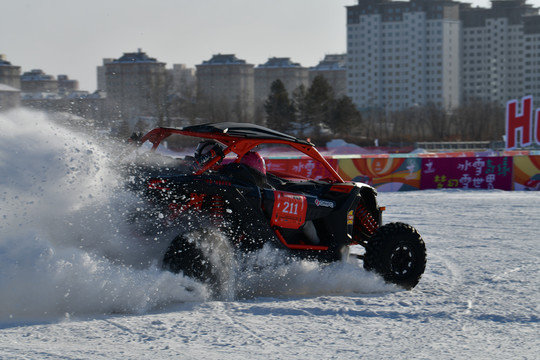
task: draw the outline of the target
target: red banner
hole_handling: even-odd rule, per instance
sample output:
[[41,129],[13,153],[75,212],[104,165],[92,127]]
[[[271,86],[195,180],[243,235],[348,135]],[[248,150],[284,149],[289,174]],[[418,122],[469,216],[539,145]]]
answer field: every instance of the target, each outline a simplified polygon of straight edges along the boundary
[[[312,179],[323,179],[332,177],[331,173],[320,163],[310,158],[286,159],[266,158],[266,166],[268,171],[289,174],[292,176],[297,176]],[[334,169],[337,168],[337,159],[326,159]]]

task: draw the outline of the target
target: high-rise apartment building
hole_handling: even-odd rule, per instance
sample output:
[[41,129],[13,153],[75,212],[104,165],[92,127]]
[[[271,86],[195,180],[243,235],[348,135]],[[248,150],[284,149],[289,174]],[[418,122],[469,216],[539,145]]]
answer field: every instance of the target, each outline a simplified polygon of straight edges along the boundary
[[77,80],[71,79],[66,75],[58,75],[57,79],[58,81],[59,93],[66,95],[77,92],[79,89],[79,83]]
[[522,0],[492,0],[490,8],[473,7],[467,3],[444,0],[413,0],[407,1],[363,0],[357,5],[347,7],[348,66],[347,93],[360,108],[376,108],[392,111],[414,106],[432,103],[447,110],[474,100],[494,102],[504,106],[507,101],[529,95],[540,100],[540,16],[537,9]]
[[298,63],[293,62],[288,58],[271,57],[266,63],[260,65],[255,68],[255,98],[258,103],[264,102],[270,93],[271,86],[274,81],[278,79],[281,80],[290,96],[296,88],[303,84],[306,88],[309,84],[308,69],[302,66]]
[[138,52],[130,53],[124,53],[122,57],[108,62],[104,61],[107,98],[109,108],[116,117],[124,119],[130,119],[143,116],[159,117],[163,116],[164,102],[166,98],[166,76],[165,63],[159,62],[154,58],[150,57],[139,49]]
[[39,69],[34,69],[30,71],[24,72],[21,76],[21,91],[28,93],[42,93],[57,94],[59,89],[58,80],[52,75],[46,74],[43,70]]
[[463,85],[463,97],[465,102],[477,99],[495,102],[503,106],[507,101],[529,95],[540,100],[540,18],[538,10],[526,4],[525,0],[499,0],[491,2],[491,8],[473,8],[467,5],[462,5],[461,18],[463,25],[463,59],[462,63]]
[[[538,9],[536,9],[536,14],[524,18],[524,24],[523,28],[524,36],[524,63],[523,67],[524,71],[524,95],[533,95],[536,105],[540,107],[540,17],[538,14]],[[517,98],[517,96],[513,96],[512,99]]]
[[12,65],[9,61],[7,61],[4,55],[0,54],[0,111],[7,110],[19,106],[20,102],[20,89],[21,85],[20,80],[20,67]]
[[112,58],[103,58],[102,61],[102,65],[97,67],[97,90],[106,92],[106,67],[105,65],[114,61],[116,59]]
[[0,112],[14,108],[19,106],[21,101],[20,90],[11,86],[1,83],[0,84]]
[[460,65],[461,25],[459,18],[459,3],[445,0],[412,0],[408,2],[397,2],[386,0],[361,0],[358,5],[347,7],[347,93],[358,107],[366,109],[375,108],[391,111],[432,103],[445,109],[449,109],[460,105],[461,69]]
[[21,69],[20,66],[16,66],[11,64],[6,58],[3,54],[0,54],[0,84],[4,84],[8,86],[12,87],[16,89],[21,89],[21,81],[20,77],[21,73]]
[[332,88],[333,88],[336,99],[347,94],[347,81],[346,54],[329,54],[325,56],[324,60],[320,61],[317,65],[309,69],[309,82],[311,83],[316,76],[320,75],[324,77]]
[[189,68],[184,64],[173,64],[173,69],[167,70],[170,76],[172,83],[171,89],[174,93],[179,94],[183,96],[196,94],[196,72],[195,68]]
[[225,120],[246,122],[252,121],[254,113],[254,64],[247,64],[245,60],[239,59],[233,54],[217,54],[210,59],[196,66],[197,86],[199,93],[213,104],[217,111],[221,111]]

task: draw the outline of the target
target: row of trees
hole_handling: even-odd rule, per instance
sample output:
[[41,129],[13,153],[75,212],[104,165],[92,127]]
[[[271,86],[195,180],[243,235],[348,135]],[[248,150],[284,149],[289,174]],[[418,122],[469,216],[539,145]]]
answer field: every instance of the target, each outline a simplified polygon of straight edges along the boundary
[[397,112],[389,113],[377,110],[364,113],[363,134],[364,140],[377,139],[381,142],[414,142],[431,141],[435,142],[446,141],[483,141],[502,140],[502,136],[505,132],[505,108],[493,102],[486,102],[479,99],[473,99],[466,104],[450,111],[432,103],[422,106],[414,107]]
[[264,104],[266,116],[266,125],[279,131],[292,132],[301,137],[307,136],[318,139],[330,134],[334,136],[353,135],[360,136],[362,119],[361,115],[349,97],[343,96],[336,98],[333,90],[324,77],[318,75],[307,89],[303,84],[295,89],[290,97],[282,81],[278,79],[272,83],[269,96]]

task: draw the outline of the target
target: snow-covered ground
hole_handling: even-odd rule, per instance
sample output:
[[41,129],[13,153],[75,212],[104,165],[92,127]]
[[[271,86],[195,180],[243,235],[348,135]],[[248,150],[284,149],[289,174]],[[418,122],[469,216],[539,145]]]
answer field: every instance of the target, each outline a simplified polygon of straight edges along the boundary
[[[39,113],[20,111],[0,115],[0,309],[0,359],[132,359],[136,358],[215,359],[396,359],[535,359],[540,352],[540,242],[540,192],[466,191],[426,191],[379,194],[379,201],[386,206],[385,221],[402,221],[415,226],[424,237],[428,253],[427,271],[416,288],[408,292],[383,283],[381,279],[349,262],[324,266],[309,261],[283,262],[279,254],[263,251],[255,261],[268,266],[255,274],[236,273],[236,283],[225,300],[210,299],[205,288],[180,275],[161,272],[155,262],[143,260],[141,252],[145,244],[137,244],[121,226],[121,208],[134,200],[117,190],[115,172],[108,166],[114,156],[99,146],[98,141],[56,127]],[[253,296],[239,299],[234,294],[251,292]]]

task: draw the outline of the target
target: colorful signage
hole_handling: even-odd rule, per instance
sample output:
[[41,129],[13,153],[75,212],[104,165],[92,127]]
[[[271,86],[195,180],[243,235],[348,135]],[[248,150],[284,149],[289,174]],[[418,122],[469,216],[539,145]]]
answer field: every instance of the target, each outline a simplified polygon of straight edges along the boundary
[[464,157],[462,158],[433,158],[423,159],[422,163],[421,184],[421,189],[440,189],[444,188],[475,189],[493,189],[512,190],[512,157]]
[[533,144],[533,140],[538,145],[540,145],[540,109],[536,109],[534,117],[532,108],[533,96],[525,96],[521,102],[521,111],[518,111],[518,100],[512,100],[507,103],[506,116],[506,133],[505,137],[506,145],[506,149],[511,150],[520,147],[527,147]]
[[380,191],[393,191],[416,190],[420,189],[420,170],[421,160],[417,158],[373,157],[375,158],[340,159],[338,163],[338,172],[344,179],[362,182],[366,183],[375,187]]
[[[457,156],[451,157],[446,154],[435,154],[429,157],[384,157],[378,156],[372,157],[329,159],[330,164],[335,168],[344,180],[363,182],[373,186],[379,191],[397,191],[435,189],[472,189],[529,190],[540,191],[540,155],[525,155],[513,152],[503,156]],[[320,179],[330,176],[325,168],[314,160],[305,158],[289,159],[277,159],[267,158],[267,170],[279,174],[288,174],[302,178],[311,178]]]
[[515,156],[513,162],[514,162],[513,181],[514,190],[525,190],[540,191],[540,156]]

